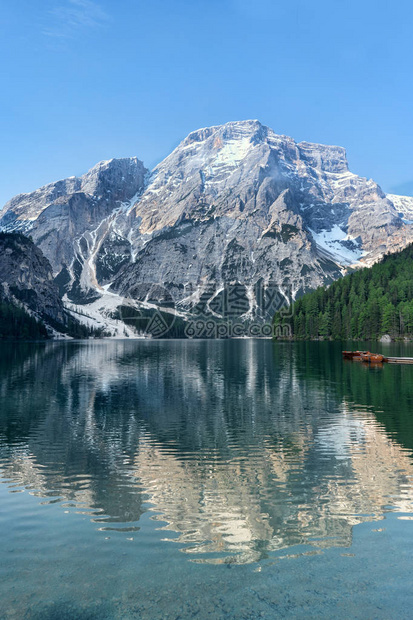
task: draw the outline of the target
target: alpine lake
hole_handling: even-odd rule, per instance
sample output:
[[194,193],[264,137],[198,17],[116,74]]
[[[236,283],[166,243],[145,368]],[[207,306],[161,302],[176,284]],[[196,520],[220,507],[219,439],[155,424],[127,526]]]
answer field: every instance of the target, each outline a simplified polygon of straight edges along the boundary
[[136,340],[0,344],[0,619],[83,620],[222,618],[252,619],[261,618],[411,618],[413,606],[413,366],[371,366],[341,359],[342,348],[368,348],[391,355],[413,356],[412,344],[278,343],[267,340]]

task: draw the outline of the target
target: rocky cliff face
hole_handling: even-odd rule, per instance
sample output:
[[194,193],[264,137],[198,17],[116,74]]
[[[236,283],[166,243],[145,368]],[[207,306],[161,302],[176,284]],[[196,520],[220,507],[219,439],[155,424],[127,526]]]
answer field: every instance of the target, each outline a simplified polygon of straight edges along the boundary
[[398,214],[406,224],[413,224],[413,196],[401,196],[392,194],[388,194],[387,197],[390,201],[391,200]]
[[391,200],[387,198],[377,184],[349,172],[344,148],[297,142],[288,137],[278,135],[255,120],[198,130],[191,134],[154,170],[142,195],[130,212],[129,233],[134,259],[114,280],[112,289],[122,294],[144,299],[154,281],[167,289],[183,309],[201,305],[212,311],[212,306],[222,309],[222,303],[228,303],[229,288],[237,286],[236,296],[247,314],[256,312],[260,303],[256,291],[277,286],[285,293],[290,285],[293,295],[328,282],[340,276],[342,270],[350,265],[373,262],[386,251],[404,246],[412,237],[412,229],[400,217]]
[[46,321],[50,320],[64,324],[66,320],[63,304],[59,294],[58,288],[54,281],[51,265],[31,240],[20,234],[14,234],[0,233],[0,296],[26,309],[33,315]]
[[233,311],[244,317],[268,316],[275,310],[268,302],[276,294],[283,299],[337,279],[350,265],[371,264],[387,252],[402,248],[413,240],[413,227],[409,217],[394,197],[385,195],[378,184],[349,172],[344,148],[300,142],[277,134],[257,121],[242,121],[192,132],[150,175],[137,158],[102,162],[82,177],[57,182],[30,194],[18,196],[8,203],[0,214],[2,228],[27,230],[51,262],[61,290],[73,301],[91,302],[100,297],[104,306],[108,295],[131,298],[143,303],[172,305],[183,312],[197,312],[221,316]]
[[[129,203],[132,198],[136,198],[143,189],[146,170],[141,162],[136,158],[104,161],[98,164],[82,177],[74,177],[48,185],[32,193],[18,195],[6,204],[0,214],[0,225],[3,230],[28,232],[52,265],[55,275],[60,274],[59,284],[67,285],[73,296],[77,296],[85,299],[89,296],[95,297],[94,289],[98,284],[95,274],[96,256],[111,230],[114,219]],[[118,266],[116,259],[112,253],[111,269],[115,271]]]

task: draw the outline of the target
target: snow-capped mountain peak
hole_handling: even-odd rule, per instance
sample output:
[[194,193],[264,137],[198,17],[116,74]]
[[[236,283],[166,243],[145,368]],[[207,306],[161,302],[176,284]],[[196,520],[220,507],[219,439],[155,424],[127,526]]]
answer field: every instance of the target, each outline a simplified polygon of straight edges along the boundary
[[413,240],[413,199],[386,196],[377,184],[349,171],[345,148],[297,141],[290,137],[278,134],[256,120],[246,120],[200,129],[191,133],[150,173],[137,158],[102,161],[81,177],[72,177],[16,197],[7,204],[0,215],[2,228],[27,230],[49,259],[62,290],[72,302],[96,300],[100,295],[117,294],[142,301],[170,296],[179,307],[190,308],[204,298],[207,305],[220,299],[229,286],[239,285],[246,315],[260,312],[257,286],[290,287],[295,294],[329,282],[351,265],[370,264],[387,252],[401,248]]

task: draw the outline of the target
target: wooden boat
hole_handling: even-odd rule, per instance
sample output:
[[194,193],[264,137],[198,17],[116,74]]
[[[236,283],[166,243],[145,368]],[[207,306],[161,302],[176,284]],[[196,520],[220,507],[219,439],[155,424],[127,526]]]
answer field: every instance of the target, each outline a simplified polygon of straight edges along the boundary
[[356,357],[357,359],[360,358],[361,360],[361,356],[362,354],[366,354],[370,353],[366,351],[365,352],[357,351],[343,351],[342,354],[343,354],[343,358],[348,359],[352,359],[353,361]]
[[366,353],[361,353],[360,357],[363,362],[372,363],[376,364],[377,363],[382,364],[384,360],[384,356],[380,354],[375,354],[368,352]]
[[384,356],[380,354],[375,354],[368,351],[343,351],[343,359],[350,359],[354,361],[362,361],[368,363],[383,363],[385,360]]
[[413,358],[391,357],[386,357],[380,354],[376,354],[368,351],[342,351],[343,358],[348,359],[354,361],[360,361],[365,363],[370,364],[382,365],[383,363],[404,364],[413,364]]

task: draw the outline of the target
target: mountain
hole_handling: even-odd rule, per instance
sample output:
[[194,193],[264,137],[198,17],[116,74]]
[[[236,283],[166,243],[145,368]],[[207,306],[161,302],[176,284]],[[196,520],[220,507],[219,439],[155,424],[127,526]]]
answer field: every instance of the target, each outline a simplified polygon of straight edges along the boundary
[[60,331],[66,331],[68,320],[57,286],[54,280],[51,266],[38,247],[29,239],[20,234],[0,233],[0,338],[15,339],[35,339],[48,337],[48,332],[44,324],[48,325],[50,334],[52,327],[58,327]]
[[219,318],[233,316],[265,319],[273,315],[276,305],[341,277],[350,267],[371,264],[386,253],[403,248],[413,239],[413,227],[407,213],[410,208],[385,195],[377,184],[349,171],[343,147],[296,142],[290,137],[280,135],[253,119],[201,129],[192,133],[150,173],[137,158],[101,162],[82,177],[66,179],[12,199],[0,213],[0,226],[6,230],[21,230],[29,234],[51,262],[56,280],[67,305],[86,304],[94,316],[111,313],[117,305],[127,303],[152,308],[161,306],[184,316],[195,313]]
[[391,194],[386,195],[392,202],[399,215],[405,223],[409,224],[413,224],[413,197],[409,196],[403,196]]
[[[0,227],[6,231],[18,231],[29,233],[34,242],[38,245],[51,264],[55,275],[59,274],[58,282],[73,285],[72,298],[80,297],[84,300],[89,296],[96,297],[95,288],[99,286],[94,274],[100,259],[95,255],[100,251],[104,252],[104,241],[110,241],[111,245],[129,248],[130,244],[126,241],[118,243],[117,235],[112,231],[113,221],[125,205],[143,189],[146,170],[141,162],[136,158],[102,161],[81,177],[73,177],[47,185],[32,193],[19,195],[8,202],[0,213]],[[119,266],[116,260],[116,253],[112,251],[109,270]]]
[[49,262],[32,240],[19,233],[8,233],[0,232],[0,338],[14,339],[34,339],[45,338],[62,334],[78,338],[102,335],[104,326],[95,324],[87,327],[72,316],[65,308],[59,293],[59,289],[54,279],[52,268]]
[[[283,318],[278,312],[273,322],[280,327],[288,327],[294,339],[316,339],[321,338],[341,340],[374,340],[387,334],[393,339],[404,338],[413,339],[413,244],[400,252],[385,256],[382,261],[369,268],[356,271],[335,282],[328,289],[320,288],[305,295],[294,303],[288,318]],[[277,333],[287,334],[285,330]]]
[[54,281],[52,270],[50,264],[36,245],[29,239],[20,234],[14,234],[0,233],[0,277],[1,297],[20,305],[38,317],[48,319],[54,322],[65,323],[65,310],[57,286]]

